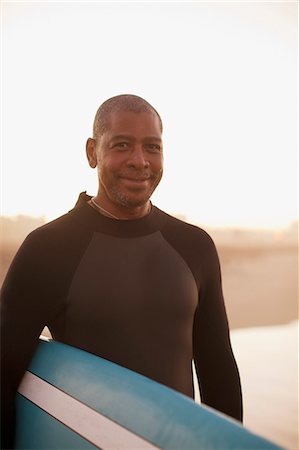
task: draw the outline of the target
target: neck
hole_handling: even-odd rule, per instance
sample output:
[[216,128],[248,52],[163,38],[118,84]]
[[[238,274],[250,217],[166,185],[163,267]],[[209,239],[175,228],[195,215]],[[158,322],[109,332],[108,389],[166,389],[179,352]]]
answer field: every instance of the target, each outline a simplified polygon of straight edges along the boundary
[[99,212],[107,217],[118,220],[132,220],[141,218],[149,214],[151,210],[151,205],[150,201],[140,207],[136,208],[124,208],[124,210],[117,209],[119,210],[115,211],[115,209],[105,205],[97,196],[91,198],[89,202],[90,205]]

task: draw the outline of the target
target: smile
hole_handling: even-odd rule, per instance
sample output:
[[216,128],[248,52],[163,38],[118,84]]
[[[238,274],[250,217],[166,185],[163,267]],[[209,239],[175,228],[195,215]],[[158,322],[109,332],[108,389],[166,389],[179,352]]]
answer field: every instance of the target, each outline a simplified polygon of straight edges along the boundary
[[121,179],[124,183],[126,185],[129,187],[144,187],[148,184],[149,178],[137,178],[125,177],[121,177]]
[[133,182],[140,183],[145,182],[149,180],[149,177],[138,178],[132,177],[121,177],[121,179],[131,182]]

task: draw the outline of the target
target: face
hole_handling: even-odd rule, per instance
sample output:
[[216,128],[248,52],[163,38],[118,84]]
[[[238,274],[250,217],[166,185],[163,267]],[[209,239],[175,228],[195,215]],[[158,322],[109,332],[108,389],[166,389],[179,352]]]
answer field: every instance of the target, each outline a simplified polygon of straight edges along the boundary
[[161,179],[163,170],[162,136],[158,117],[152,112],[137,113],[125,111],[112,113],[110,117],[108,130],[97,140],[89,139],[87,143],[87,153],[90,165],[98,168],[99,190],[97,198],[103,207],[110,211],[139,208],[147,205],[151,196]]

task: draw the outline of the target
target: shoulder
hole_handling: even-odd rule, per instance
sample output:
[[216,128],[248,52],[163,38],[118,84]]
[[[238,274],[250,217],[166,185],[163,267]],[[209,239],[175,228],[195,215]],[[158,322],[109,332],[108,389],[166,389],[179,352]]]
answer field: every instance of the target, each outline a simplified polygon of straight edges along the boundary
[[68,228],[67,223],[68,221],[65,216],[61,216],[63,217],[58,218],[39,227],[30,232],[24,241],[23,246],[29,247],[27,246],[33,247],[41,245],[44,246],[42,247],[51,245],[53,238],[58,239],[61,237],[61,240],[65,234],[66,229]]
[[86,202],[89,198],[85,192],[81,193],[77,202],[74,207],[66,213],[55,219],[35,229],[28,235],[27,240],[32,241],[41,241],[54,238],[55,239],[66,239],[71,238],[82,233],[82,228],[89,228],[90,217],[87,213]]
[[188,242],[192,245],[200,245],[209,248],[214,248],[215,246],[214,242],[212,238],[207,231],[197,225],[191,224],[185,221],[175,217],[157,208],[159,212],[163,217],[163,224],[162,228],[163,234]]
[[220,266],[218,254],[213,240],[207,231],[200,227],[186,222],[170,215],[160,210],[159,213],[164,220],[161,220],[162,226],[160,230],[163,237],[172,247],[176,251],[182,256],[191,270],[196,280],[199,280],[199,284],[202,285],[207,282],[207,280],[219,273]]
[[66,253],[73,247],[77,245],[77,237],[81,235],[80,230],[80,225],[71,210],[70,212],[59,217],[37,228],[29,233],[18,250],[14,259],[22,261],[37,261],[35,263],[44,265],[47,261],[50,263],[57,260],[57,256],[55,255]]
[[35,242],[48,242],[53,239],[57,240],[62,239],[67,239],[77,233],[80,233],[80,210],[74,208],[65,214],[55,219],[50,221],[34,230],[27,236],[26,241]]

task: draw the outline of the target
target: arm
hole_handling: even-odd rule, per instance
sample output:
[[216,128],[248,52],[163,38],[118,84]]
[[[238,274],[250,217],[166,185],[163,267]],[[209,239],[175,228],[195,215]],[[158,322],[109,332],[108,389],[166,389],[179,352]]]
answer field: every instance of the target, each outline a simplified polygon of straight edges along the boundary
[[202,270],[199,303],[194,322],[193,338],[194,340],[194,358],[196,370],[198,378],[202,402],[242,422],[243,411],[242,408],[242,398],[240,381],[238,369],[233,355],[230,342],[228,322],[222,292],[220,268],[218,256],[213,242],[209,240],[205,249],[204,260],[204,266]]
[[48,319],[50,310],[42,292],[47,292],[47,286],[43,286],[44,280],[42,275],[46,269],[46,256],[43,250],[43,246],[39,239],[39,235],[35,234],[33,238],[29,236],[20,248],[13,261],[1,289],[1,448],[12,448],[13,444],[15,415],[14,407],[15,395],[19,384],[38,343],[39,336]]

